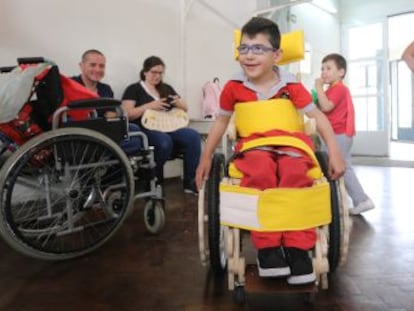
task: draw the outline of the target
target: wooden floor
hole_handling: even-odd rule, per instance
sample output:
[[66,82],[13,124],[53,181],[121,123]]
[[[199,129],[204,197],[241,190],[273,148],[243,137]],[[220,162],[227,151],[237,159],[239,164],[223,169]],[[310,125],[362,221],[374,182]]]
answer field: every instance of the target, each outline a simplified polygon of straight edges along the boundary
[[0,311],[91,311],[154,310],[158,311],[181,310],[189,311],[276,310],[382,311],[414,311],[414,211],[413,194],[414,168],[355,166],[357,173],[366,190],[372,197],[378,208],[361,216],[353,217],[353,228],[348,261],[330,277],[330,286],[328,290],[318,292],[312,305],[303,301],[302,295],[285,293],[271,294],[249,294],[245,305],[240,306],[233,303],[231,294],[227,289],[225,281],[211,278],[207,268],[202,266],[199,259],[197,239],[197,198],[182,193],[180,181],[170,179],[165,188],[167,198],[166,227],[157,237],[147,233],[143,224],[142,205],[138,201],[134,212],[114,238],[92,254],[75,260],[60,262],[44,262],[21,256],[0,240]]

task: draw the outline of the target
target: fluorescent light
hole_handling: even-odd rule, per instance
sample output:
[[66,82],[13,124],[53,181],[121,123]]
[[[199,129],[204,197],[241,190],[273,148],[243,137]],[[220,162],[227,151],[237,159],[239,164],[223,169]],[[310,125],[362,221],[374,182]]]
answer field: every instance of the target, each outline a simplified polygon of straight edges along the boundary
[[287,7],[291,7],[291,6],[304,3],[308,3],[312,1],[313,0],[291,0],[287,1],[282,1],[279,4],[268,7],[268,8],[256,11],[252,14],[255,16],[271,16],[275,11],[283,9]]
[[279,10],[296,5],[300,4],[307,3],[311,4],[320,9],[328,13],[332,14],[336,14],[338,11],[335,6],[334,6],[330,0],[288,0],[290,1],[284,0],[286,1],[281,1],[276,5],[271,6],[265,9],[259,10],[254,12],[253,15],[256,16],[271,16],[275,11]]
[[328,0],[314,0],[309,3],[328,13],[332,14],[336,14],[338,11],[336,7],[332,4],[332,1]]

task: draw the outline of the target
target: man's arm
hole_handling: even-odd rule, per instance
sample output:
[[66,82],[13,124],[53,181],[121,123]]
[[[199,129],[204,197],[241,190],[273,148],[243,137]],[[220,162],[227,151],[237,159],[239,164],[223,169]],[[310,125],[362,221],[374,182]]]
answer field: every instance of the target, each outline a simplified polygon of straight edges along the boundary
[[414,72],[414,41],[407,46],[403,53],[401,57],[406,63],[411,70],[412,71]]

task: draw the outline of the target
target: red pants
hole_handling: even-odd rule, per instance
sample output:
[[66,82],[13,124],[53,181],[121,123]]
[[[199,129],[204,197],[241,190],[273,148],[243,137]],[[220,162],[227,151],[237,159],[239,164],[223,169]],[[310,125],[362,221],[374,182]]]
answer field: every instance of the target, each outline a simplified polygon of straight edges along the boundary
[[[301,155],[300,157],[294,157],[284,154],[279,154],[267,151],[257,150],[251,150],[243,153],[241,157],[234,160],[234,164],[244,175],[241,181],[241,186],[254,188],[262,190],[269,188],[284,187],[296,188],[299,187],[309,187],[313,185],[313,180],[307,176],[307,171],[314,166],[313,162],[308,156],[297,149],[288,147],[277,147],[277,150],[284,151],[291,151]],[[282,246],[291,247],[307,250],[315,246],[316,238],[316,233],[314,228],[305,230],[280,232],[261,232],[251,231],[251,237],[253,244],[257,249]]]

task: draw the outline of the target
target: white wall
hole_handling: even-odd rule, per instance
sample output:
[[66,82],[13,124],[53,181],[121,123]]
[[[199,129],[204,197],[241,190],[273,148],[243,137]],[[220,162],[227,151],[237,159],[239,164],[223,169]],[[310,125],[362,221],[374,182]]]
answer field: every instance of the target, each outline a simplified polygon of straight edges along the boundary
[[[314,79],[320,76],[321,60],[327,54],[335,52],[340,54],[341,50],[340,39],[340,28],[338,14],[331,14],[321,9],[310,4],[305,3],[305,4],[296,5],[291,8],[290,27],[291,30],[301,29],[304,30],[305,37],[305,41],[310,43],[311,51],[311,74],[302,74],[302,82],[310,89],[314,88]],[[300,70],[298,64],[291,64],[291,71],[296,72]],[[333,5],[336,6],[336,1],[332,1]]]
[[0,66],[15,65],[17,57],[43,56],[56,62],[62,73],[69,76],[78,74],[78,65],[82,51],[96,47],[107,56],[107,73],[104,80],[113,87],[116,97],[120,97],[126,86],[136,81],[144,59],[151,55],[158,55],[165,61],[167,68],[165,81],[173,85],[176,89],[189,103],[191,117],[201,117],[201,87],[208,80],[218,76],[223,83],[239,68],[232,58],[233,30],[235,26],[239,27],[247,21],[256,7],[255,1],[247,1],[241,5],[239,0],[169,0],[74,0],[68,1],[46,0],[0,0]]

